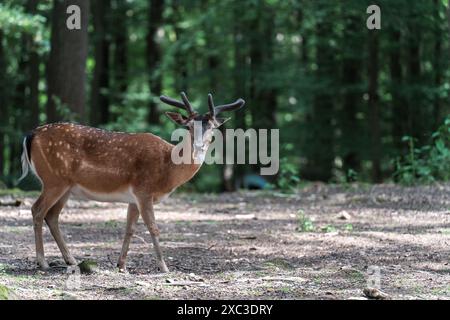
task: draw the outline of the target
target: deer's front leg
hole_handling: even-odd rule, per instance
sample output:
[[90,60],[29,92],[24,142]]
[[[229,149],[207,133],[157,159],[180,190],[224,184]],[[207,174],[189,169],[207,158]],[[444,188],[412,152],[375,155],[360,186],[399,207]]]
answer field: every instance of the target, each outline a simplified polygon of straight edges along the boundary
[[70,253],[66,244],[63,236],[59,227],[59,216],[61,212],[69,197],[70,192],[67,192],[48,212],[45,218],[45,220],[49,228],[51,233],[57,244],[60,250],[66,264],[71,265],[76,265],[77,263],[74,257]]
[[159,267],[162,272],[167,272],[169,271],[164,261],[161,249],[159,243],[159,230],[156,223],[154,214],[153,205],[153,201],[151,197],[146,199],[139,199],[139,210],[142,217],[149,231],[151,236],[157,260]]
[[129,248],[130,241],[135,231],[135,227],[139,217],[139,213],[138,208],[135,204],[129,204],[128,208],[126,230],[123,242],[121,253],[117,265],[120,271],[125,271],[126,267],[126,261],[127,255]]

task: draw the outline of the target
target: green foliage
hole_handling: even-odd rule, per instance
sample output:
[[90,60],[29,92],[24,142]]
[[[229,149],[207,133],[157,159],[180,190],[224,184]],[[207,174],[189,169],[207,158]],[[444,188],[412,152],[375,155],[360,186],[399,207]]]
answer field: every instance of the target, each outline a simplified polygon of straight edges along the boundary
[[315,231],[315,227],[311,219],[305,215],[305,213],[301,210],[300,209],[297,213],[297,217],[298,223],[297,231],[302,232],[313,232]]
[[0,284],[0,300],[7,300],[9,299],[9,295],[10,291],[6,286]]
[[331,225],[326,225],[321,228],[322,231],[326,233],[330,233],[337,232],[337,228],[335,226]]
[[78,266],[80,269],[81,274],[90,274],[95,273],[98,269],[98,265],[96,261],[92,260],[84,260],[78,264]]
[[353,225],[349,223],[350,224],[345,224],[344,226],[344,230],[348,232],[352,232],[354,229]]
[[44,31],[45,17],[38,15],[32,15],[25,13],[22,7],[18,6],[14,6],[7,4],[0,4],[0,29],[7,35],[15,37],[23,33],[32,34],[36,42],[42,41]]
[[276,187],[285,192],[293,192],[298,186],[300,182],[299,169],[297,165],[286,158],[282,158],[280,161],[280,168],[278,178],[276,183]]
[[354,170],[350,168],[351,169],[348,169],[346,177],[347,177],[346,182],[349,183],[350,183],[358,181],[358,173]]
[[447,118],[442,126],[437,131],[432,134],[432,143],[421,147],[416,147],[414,138],[406,136],[402,139],[408,146],[408,154],[402,159],[397,160],[396,165],[396,170],[393,177],[398,181],[404,184],[410,185],[418,183],[431,183],[437,181],[450,181],[450,118]]
[[340,230],[347,232],[353,232],[354,228],[352,224],[348,223],[344,225],[335,226],[330,224],[325,225],[316,227],[313,222],[310,218],[306,216],[303,210],[299,210],[297,213],[297,226],[296,231],[304,233],[305,232],[317,232],[332,233],[337,232]]

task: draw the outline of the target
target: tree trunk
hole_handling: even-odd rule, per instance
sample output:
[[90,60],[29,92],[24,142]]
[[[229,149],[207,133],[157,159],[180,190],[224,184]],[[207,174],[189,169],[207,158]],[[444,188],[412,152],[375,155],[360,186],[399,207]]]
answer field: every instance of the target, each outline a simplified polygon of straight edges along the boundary
[[370,128],[371,144],[372,174],[373,182],[377,183],[381,182],[382,177],[381,174],[381,143],[380,120],[380,112],[378,90],[379,66],[379,39],[377,31],[369,31],[369,49],[368,72],[369,81],[368,88],[369,100],[368,100]]
[[[254,30],[250,35],[250,95],[249,100],[253,102],[248,106],[252,116],[252,127],[257,130],[260,129],[273,129],[276,125],[277,95],[275,85],[271,82],[263,84],[260,78],[264,75],[264,70],[274,64],[274,54],[275,26],[274,16],[271,12],[266,3],[261,1],[255,4],[257,6],[256,13],[250,23],[250,30]],[[259,174],[261,166],[259,163],[251,166],[252,172]],[[266,176],[264,178],[273,182],[277,176]],[[267,146],[270,151],[270,139]],[[260,40],[265,38],[265,42]]]
[[441,1],[437,0],[433,1],[434,6],[435,14],[434,12],[435,25],[434,27],[436,31],[434,37],[435,42],[434,47],[434,58],[433,56],[434,64],[433,68],[434,74],[434,85],[436,93],[435,92],[434,98],[433,115],[432,130],[434,131],[438,128],[442,121],[442,114],[443,116],[439,90],[442,80],[442,34],[440,24],[441,20],[439,16],[441,5]]
[[[233,37],[234,41],[233,45],[235,65],[233,71],[233,88],[234,96],[245,98],[247,94],[248,65],[246,61],[248,51],[247,38],[248,34],[245,32],[247,28],[246,24],[242,19],[237,18],[241,16],[241,6],[236,4],[233,8],[233,14],[236,18],[233,27]],[[222,172],[222,182],[224,190],[229,192],[234,191],[237,189],[245,174],[245,169],[244,165],[230,164],[225,163]],[[243,114],[244,110],[240,110],[235,113],[234,120],[235,128],[239,128],[246,129],[245,118]],[[226,146],[226,136],[224,136],[224,146]],[[224,159],[226,159],[226,153],[224,153]]]
[[5,149],[5,132],[7,124],[8,114],[7,115],[8,108],[6,98],[6,87],[5,89],[6,81],[6,63],[5,59],[6,59],[4,50],[3,41],[3,32],[0,28],[0,177],[5,174],[5,162],[4,158],[5,154],[4,155]]
[[407,72],[408,85],[414,88],[413,90],[409,90],[407,105],[408,125],[408,135],[412,136],[418,140],[420,144],[424,142],[425,134],[425,123],[427,120],[424,114],[422,103],[423,95],[419,90],[421,90],[420,82],[421,72],[420,43],[421,36],[419,28],[411,24],[409,27],[408,51]]
[[[448,0],[447,7],[447,16],[448,28],[447,32],[448,30],[448,42],[449,46],[448,44],[449,50],[449,58],[450,56],[450,0]],[[450,104],[450,95],[448,99],[449,101],[448,103]]]
[[[253,30],[250,41],[251,80],[251,96],[250,98],[253,102],[250,107],[251,109],[253,126],[257,129],[270,129],[274,127],[276,120],[275,116],[276,112],[276,93],[274,89],[269,86],[261,86],[261,82],[260,77],[262,74],[263,67],[273,62],[273,58],[274,26],[273,15],[265,10],[268,9],[262,4],[258,4],[258,14],[251,23],[251,30]],[[265,41],[260,40],[265,37]]]
[[358,124],[357,114],[359,110],[360,101],[362,93],[357,86],[362,82],[360,73],[361,67],[361,60],[359,55],[354,52],[361,52],[362,48],[356,47],[360,43],[359,39],[354,38],[359,35],[357,31],[361,22],[356,16],[352,14],[347,17],[346,27],[344,31],[344,56],[342,64],[343,66],[343,80],[344,96],[341,125],[342,135],[341,143],[342,147],[343,169],[346,175],[350,170],[359,171],[361,166],[361,161],[359,151],[361,145],[358,140],[361,136],[360,126]]
[[151,0],[149,8],[149,13],[148,17],[149,21],[149,25],[147,37],[147,64],[150,76],[149,83],[150,93],[151,97],[150,98],[148,122],[154,124],[159,123],[158,99],[161,94],[162,86],[162,80],[160,67],[161,59],[161,49],[157,39],[157,30],[161,25],[164,6],[164,0]]
[[25,34],[21,34],[20,44],[20,57],[18,62],[16,83],[14,89],[9,121],[10,127],[8,138],[9,142],[9,175],[14,176],[19,173],[20,162],[16,160],[21,158],[19,149],[21,145],[21,134],[27,125],[29,114],[26,106],[27,100],[27,96],[26,92],[27,86],[28,62],[27,37]]
[[40,112],[39,103],[39,85],[40,73],[39,68],[40,62],[39,55],[36,51],[32,49],[30,53],[29,70],[30,74],[29,83],[29,104],[31,111],[29,128],[31,129],[36,127],[40,124],[39,116]]
[[400,31],[394,30],[390,32],[391,37],[390,42],[393,44],[389,56],[390,82],[390,89],[392,96],[392,131],[393,141],[395,148],[400,155],[404,154],[405,145],[402,141],[402,137],[407,134],[407,119],[408,121],[406,103],[403,92],[403,74],[401,54],[401,43],[402,39]]
[[[60,111],[61,104],[67,106],[72,113],[78,120],[83,121],[85,116],[85,102],[86,98],[85,94],[86,74],[85,70],[88,47],[88,30],[89,0],[55,0],[52,15],[51,48],[48,64],[48,95],[47,112],[48,122],[52,122],[62,120],[62,115]],[[80,7],[81,11],[81,30],[69,30],[66,25],[66,21],[69,16],[66,12],[68,5],[76,5]]]
[[94,24],[94,48],[95,66],[91,89],[90,114],[90,120],[91,124],[96,125],[108,123],[110,119],[109,104],[109,71],[110,67],[109,62],[110,43],[109,36],[109,31],[110,21],[109,17],[110,13],[110,0],[92,1],[92,8]]
[[[316,52],[316,59],[318,68],[315,75],[316,79],[329,82],[328,85],[319,86],[315,89],[312,106],[312,109],[308,115],[310,128],[307,138],[308,144],[307,148],[305,152],[307,156],[307,164],[303,174],[305,178],[310,180],[329,181],[332,177],[334,162],[334,128],[333,124],[334,108],[334,101],[335,97],[329,87],[332,86],[332,78],[337,70],[334,70],[334,52],[329,46],[326,40],[332,33],[331,22],[324,21],[316,26],[316,35],[317,39]],[[318,9],[323,10],[323,7]]]
[[127,81],[128,77],[128,57],[127,53],[128,47],[128,40],[127,19],[126,12],[128,8],[127,2],[120,0],[116,0],[113,14],[114,18],[113,36],[114,48],[114,54],[113,58],[114,66],[114,103],[122,108],[126,95],[128,89],[128,85]]
[[28,73],[28,51],[27,49],[28,45],[27,36],[22,33],[20,41],[20,57],[18,60],[16,84],[14,91],[13,102],[13,109],[11,110],[13,115],[12,119],[14,122],[13,127],[21,131],[21,123],[17,123],[22,119],[14,115],[22,114],[20,115],[26,114],[25,104],[26,104],[27,75]]
[[[174,54],[174,75],[175,81],[174,87],[177,92],[186,91],[188,90],[188,73],[186,52],[182,51],[179,44]],[[183,18],[181,16],[180,9],[181,5],[180,0],[172,0],[172,15],[171,19],[174,26],[174,31],[176,39],[176,42],[181,43],[183,36],[183,31],[178,25],[179,21]]]
[[[39,112],[40,114],[39,105],[39,85],[40,73],[39,69],[40,61],[39,55],[31,37],[28,37],[29,49],[29,61],[28,65],[29,77],[28,85],[29,89],[29,93],[28,104],[31,111],[28,125],[28,130],[32,129],[39,125]],[[26,7],[26,11],[31,14],[36,14],[37,8],[38,0],[28,0]]]

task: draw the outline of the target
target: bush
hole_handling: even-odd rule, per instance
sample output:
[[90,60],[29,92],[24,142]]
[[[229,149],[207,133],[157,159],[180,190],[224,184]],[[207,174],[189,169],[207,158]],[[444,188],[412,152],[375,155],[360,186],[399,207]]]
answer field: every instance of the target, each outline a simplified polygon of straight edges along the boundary
[[294,163],[290,162],[287,158],[282,158],[280,162],[280,169],[278,177],[276,184],[276,187],[283,191],[287,192],[291,192],[295,190],[298,186],[300,182],[298,166]]
[[402,139],[407,143],[409,152],[405,157],[396,160],[396,170],[393,178],[401,183],[409,185],[419,183],[431,183],[437,181],[450,181],[450,118],[447,118],[442,126],[437,131],[432,134],[432,142],[428,145],[419,148],[415,147],[416,141],[414,138],[407,136]]

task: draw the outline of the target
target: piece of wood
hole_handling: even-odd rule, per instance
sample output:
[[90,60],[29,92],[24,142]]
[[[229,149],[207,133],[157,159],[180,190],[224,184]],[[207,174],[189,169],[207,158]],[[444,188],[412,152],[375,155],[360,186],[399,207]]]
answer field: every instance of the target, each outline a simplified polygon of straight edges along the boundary
[[248,278],[238,279],[237,282],[256,281],[272,281],[291,282],[304,282],[307,280],[306,279],[299,277],[274,277],[266,276],[268,277],[256,278]]
[[22,200],[15,199],[17,200],[4,201],[0,201],[0,206],[11,206],[18,207],[22,204]]
[[205,282],[197,281],[179,281],[171,279],[166,279],[166,281],[165,285],[174,286],[181,286],[198,285],[206,285]]
[[390,299],[390,296],[387,294],[376,288],[365,288],[363,291],[364,295],[369,298],[380,300],[386,300]]

